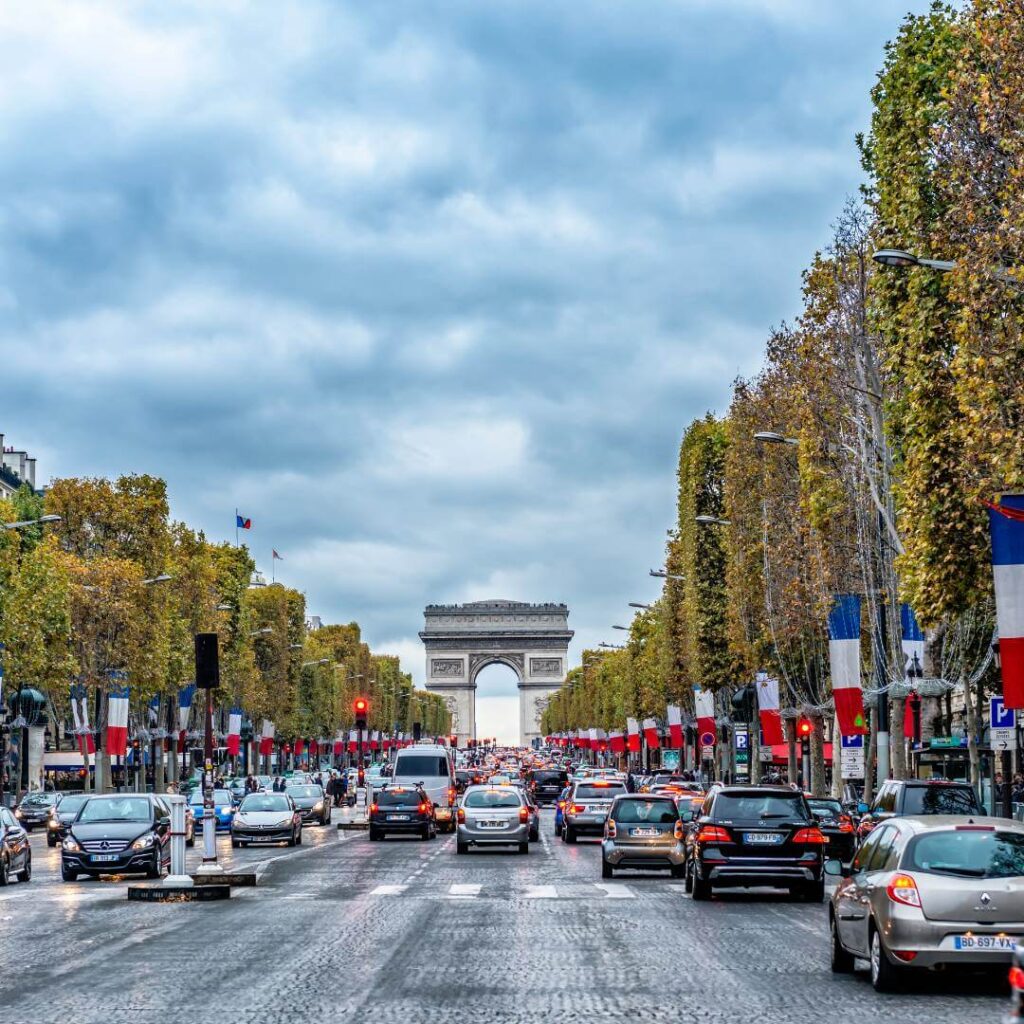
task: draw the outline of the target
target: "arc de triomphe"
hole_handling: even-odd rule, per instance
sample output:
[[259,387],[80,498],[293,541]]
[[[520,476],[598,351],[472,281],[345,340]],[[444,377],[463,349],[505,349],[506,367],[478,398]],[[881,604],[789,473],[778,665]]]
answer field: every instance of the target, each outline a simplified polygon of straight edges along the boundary
[[525,746],[540,735],[540,718],[549,697],[563,684],[567,669],[568,645],[574,634],[567,626],[568,610],[564,604],[533,604],[501,600],[492,600],[456,605],[430,605],[425,608],[425,628],[419,635],[426,649],[426,688],[443,696],[453,712],[453,728],[461,746],[476,735],[475,703],[477,674],[486,666],[497,662],[511,667],[518,676],[520,695],[520,744]]

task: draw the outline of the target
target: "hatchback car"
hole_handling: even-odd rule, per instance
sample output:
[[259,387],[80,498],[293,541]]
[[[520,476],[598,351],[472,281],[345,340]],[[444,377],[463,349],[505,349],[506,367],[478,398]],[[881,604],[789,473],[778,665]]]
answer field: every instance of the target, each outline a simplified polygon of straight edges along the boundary
[[301,813],[304,824],[316,822],[324,826],[329,825],[331,820],[331,802],[325,795],[321,786],[314,784],[305,785],[289,783],[286,789],[286,794],[291,797],[297,808]]
[[892,818],[877,827],[862,845],[849,870],[830,860],[827,871],[844,876],[831,898],[829,913],[832,971],[839,973],[852,971],[856,957],[869,960],[872,984],[878,991],[898,991],[908,971],[940,967],[971,969],[1009,964],[1018,942],[1024,943],[1024,825],[1001,818],[946,816]]
[[604,779],[596,779],[576,782],[573,787],[563,812],[563,823],[562,840],[572,845],[580,835],[602,836],[604,831],[605,822],[615,796],[626,793],[626,788],[623,783]]
[[386,786],[375,794],[368,813],[369,839],[374,842],[389,834],[414,834],[426,841],[436,837],[437,831],[433,807],[425,791],[421,787],[399,786]]
[[538,805],[553,804],[557,801],[561,792],[568,780],[568,774],[564,771],[556,769],[545,768],[535,770],[532,775],[531,784],[534,798]]
[[856,843],[856,830],[853,820],[846,812],[838,799],[807,796],[807,802],[827,842],[826,858],[836,858],[848,864],[853,859]]
[[32,869],[31,860],[32,853],[27,832],[8,808],[0,807],[0,886],[6,886],[13,875],[23,882],[28,882],[31,878]]
[[609,811],[602,842],[602,878],[612,878],[616,869],[628,868],[669,870],[673,877],[683,878],[685,866],[684,826],[675,800],[670,797],[644,794],[616,796]]
[[[214,814],[216,821],[216,830],[226,832],[230,830],[235,812],[235,804],[230,790],[223,788],[214,789],[213,797],[214,801]],[[201,829],[205,814],[204,794],[201,787],[193,791],[189,798],[189,806],[192,811],[196,825]]]
[[722,786],[712,790],[706,798],[696,823],[687,868],[687,885],[696,901],[710,899],[712,887],[748,887],[765,886],[784,887],[810,901],[822,901],[824,894],[824,852],[826,841],[802,793],[783,786]]
[[158,878],[170,862],[170,809],[161,797],[151,794],[112,794],[90,796],[71,823],[61,845],[61,876],[64,881],[75,881],[80,873],[95,876],[103,874],[143,873],[150,878]]
[[471,846],[517,846],[520,854],[529,854],[530,811],[523,794],[517,787],[482,785],[468,788],[457,810],[457,854],[467,854]]
[[88,798],[88,794],[80,793],[67,793],[62,796],[61,800],[50,808],[47,824],[47,845],[55,848],[61,840],[66,836],[68,827]]
[[890,779],[883,782],[868,811],[858,826],[858,838],[864,839],[877,824],[894,817],[932,815],[984,815],[974,788],[967,782],[955,782],[939,779],[917,780],[898,780]]
[[27,793],[15,809],[14,816],[28,833],[37,827],[46,827],[49,819],[50,810],[60,802],[62,794],[52,791]]
[[287,793],[260,793],[248,794],[236,812],[231,825],[231,839],[233,847],[260,844],[285,842],[290,846],[302,845],[302,816]]

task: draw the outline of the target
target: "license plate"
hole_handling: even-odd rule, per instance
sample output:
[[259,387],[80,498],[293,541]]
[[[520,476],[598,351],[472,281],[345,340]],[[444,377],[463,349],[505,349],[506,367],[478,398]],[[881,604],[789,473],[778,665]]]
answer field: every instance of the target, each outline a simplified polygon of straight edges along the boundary
[[388,816],[388,820],[393,821],[406,821],[410,820],[410,816],[406,814],[393,814]]
[[446,808],[444,809],[436,809],[435,814],[436,818],[440,820],[449,819],[451,816],[451,811]]
[[93,854],[90,858],[92,862],[101,863],[106,863],[118,861],[118,855],[114,854]]
[[498,829],[506,827],[506,822],[500,821],[482,821],[479,823],[481,828],[492,829]]
[[657,829],[651,828],[635,828],[630,830],[630,835],[636,837],[650,837],[657,836],[659,833]]
[[1017,937],[1001,935],[958,935],[953,937],[953,945],[956,950],[981,950],[1012,951],[1016,948],[1018,941]]
[[757,845],[774,845],[781,844],[784,840],[784,835],[780,833],[765,833],[749,832],[744,834],[744,842],[748,844]]

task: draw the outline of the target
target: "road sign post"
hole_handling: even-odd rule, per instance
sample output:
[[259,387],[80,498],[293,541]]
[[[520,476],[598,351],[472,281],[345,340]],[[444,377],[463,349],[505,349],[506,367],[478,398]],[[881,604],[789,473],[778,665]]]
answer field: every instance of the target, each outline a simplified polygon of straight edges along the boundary
[[990,700],[990,743],[993,753],[1000,753],[1000,771],[1002,778],[1001,812],[1003,817],[1013,818],[1011,777],[1012,771],[1012,753],[1017,747],[1016,724],[1016,710],[1004,707],[1003,696],[992,696]]

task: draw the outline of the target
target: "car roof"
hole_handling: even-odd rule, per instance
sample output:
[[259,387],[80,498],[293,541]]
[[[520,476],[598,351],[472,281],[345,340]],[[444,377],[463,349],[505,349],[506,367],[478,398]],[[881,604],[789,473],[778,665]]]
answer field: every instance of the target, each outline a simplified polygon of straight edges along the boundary
[[910,829],[916,833],[974,825],[986,828],[995,828],[1001,831],[1012,831],[1024,835],[1024,823],[1005,818],[981,815],[917,815],[915,816],[903,816],[886,819],[882,824],[893,824]]

